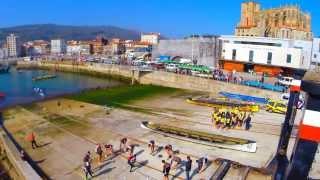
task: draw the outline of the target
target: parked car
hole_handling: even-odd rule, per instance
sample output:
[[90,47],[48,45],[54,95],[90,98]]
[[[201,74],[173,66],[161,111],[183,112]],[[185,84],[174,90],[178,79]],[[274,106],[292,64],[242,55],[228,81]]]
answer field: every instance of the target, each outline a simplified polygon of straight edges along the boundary
[[146,63],[142,60],[134,60],[133,62],[132,60],[132,65],[135,66],[141,66],[145,64]]
[[167,64],[165,67],[166,70],[170,72],[177,72],[178,70],[178,66],[175,64]]
[[266,111],[272,113],[274,113],[285,114],[287,110],[287,107],[285,103],[280,101],[269,100],[267,105],[266,107]]
[[153,68],[157,70],[165,69],[165,65],[162,63],[153,63],[151,64],[152,68]]

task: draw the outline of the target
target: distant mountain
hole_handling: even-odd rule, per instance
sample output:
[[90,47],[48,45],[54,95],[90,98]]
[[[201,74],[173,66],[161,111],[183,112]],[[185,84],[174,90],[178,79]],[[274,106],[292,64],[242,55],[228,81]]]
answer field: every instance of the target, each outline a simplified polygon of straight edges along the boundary
[[97,35],[101,35],[107,38],[116,38],[137,40],[140,39],[140,32],[112,26],[70,26],[66,25],[44,24],[38,24],[36,25],[27,25],[12,27],[4,28],[0,28],[0,41],[4,41],[8,34],[13,33],[17,35],[22,42],[24,42],[32,40],[36,40],[40,39],[49,41],[49,40],[57,38],[61,38],[67,40],[88,40],[96,38]]

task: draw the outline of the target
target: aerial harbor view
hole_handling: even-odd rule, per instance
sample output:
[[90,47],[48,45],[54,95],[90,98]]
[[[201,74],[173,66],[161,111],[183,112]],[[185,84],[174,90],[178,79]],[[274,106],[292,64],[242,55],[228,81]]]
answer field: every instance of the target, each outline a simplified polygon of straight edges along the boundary
[[60,180],[97,179],[106,180],[293,180],[320,180],[320,37],[318,2],[297,0],[251,1],[238,0],[219,2],[204,0],[186,0],[182,1],[154,0],[145,1],[133,0],[123,3],[116,1],[80,0],[76,2],[71,0],[41,1],[43,2],[11,0],[2,2],[0,13],[4,17],[0,23],[0,179],[9,180]]

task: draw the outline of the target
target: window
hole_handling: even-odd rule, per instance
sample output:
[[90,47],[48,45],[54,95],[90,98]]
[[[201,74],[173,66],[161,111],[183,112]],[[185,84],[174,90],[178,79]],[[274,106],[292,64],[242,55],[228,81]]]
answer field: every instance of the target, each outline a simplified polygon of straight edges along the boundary
[[271,64],[272,62],[272,53],[270,52],[268,52],[267,63],[267,64]]
[[282,25],[285,25],[287,20],[287,13],[285,11],[283,15]]
[[236,60],[236,49],[233,49],[232,52],[232,60]]
[[254,53],[255,52],[251,50],[250,52],[249,50],[249,62],[253,62]]
[[314,54],[314,58],[317,58],[317,54]]
[[291,54],[287,54],[287,61],[286,59],[287,63],[291,63],[292,55]]
[[[260,42],[244,41],[234,41],[234,44],[241,44],[254,45],[269,46],[282,47],[282,44],[280,43],[276,43]],[[248,33],[247,36],[249,36]]]

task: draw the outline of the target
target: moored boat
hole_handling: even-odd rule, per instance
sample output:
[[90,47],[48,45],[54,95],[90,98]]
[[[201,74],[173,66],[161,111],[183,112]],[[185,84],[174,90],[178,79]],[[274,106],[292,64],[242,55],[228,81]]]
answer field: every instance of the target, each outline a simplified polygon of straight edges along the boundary
[[141,127],[151,130],[157,133],[161,134],[178,139],[192,142],[209,146],[213,146],[221,148],[230,149],[246,152],[250,152],[252,153],[256,152],[256,142],[244,139],[214,134],[195,130],[186,129],[178,127],[171,126],[163,124],[154,123],[152,122],[145,121],[141,123]]
[[58,76],[54,75],[42,75],[44,76],[40,76],[32,78],[33,81],[38,81],[43,80],[56,78]]

